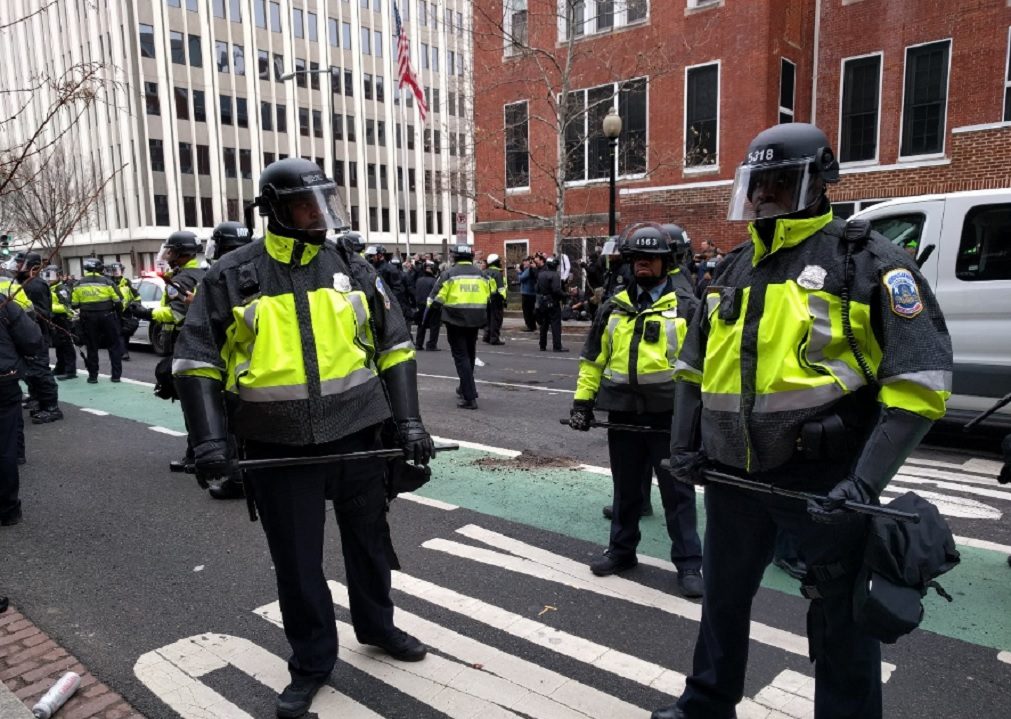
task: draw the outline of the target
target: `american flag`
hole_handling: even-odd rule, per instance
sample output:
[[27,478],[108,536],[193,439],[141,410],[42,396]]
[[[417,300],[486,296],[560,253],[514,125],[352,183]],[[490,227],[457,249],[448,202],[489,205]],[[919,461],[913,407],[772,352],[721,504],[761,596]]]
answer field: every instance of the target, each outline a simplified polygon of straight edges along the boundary
[[398,82],[400,88],[408,87],[415,97],[422,124],[426,120],[428,109],[425,100],[424,93],[413,71],[410,60],[410,49],[408,37],[402,26],[401,17],[396,2],[393,6],[396,25],[396,33],[398,37]]

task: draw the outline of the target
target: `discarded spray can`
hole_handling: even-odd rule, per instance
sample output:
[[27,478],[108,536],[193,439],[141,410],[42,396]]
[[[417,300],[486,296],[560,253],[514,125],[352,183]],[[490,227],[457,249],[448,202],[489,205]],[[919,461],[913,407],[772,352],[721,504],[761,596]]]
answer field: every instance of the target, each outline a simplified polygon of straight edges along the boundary
[[50,719],[76,691],[80,684],[80,676],[73,672],[67,672],[57,681],[35,705],[32,710],[34,715],[37,719]]

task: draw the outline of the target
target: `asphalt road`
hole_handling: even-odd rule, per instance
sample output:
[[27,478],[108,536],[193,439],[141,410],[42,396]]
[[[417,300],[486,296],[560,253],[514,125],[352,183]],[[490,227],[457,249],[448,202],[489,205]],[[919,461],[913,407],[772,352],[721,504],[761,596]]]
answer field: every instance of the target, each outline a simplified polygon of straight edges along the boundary
[[[677,598],[659,517],[644,520],[639,567],[621,578],[596,579],[584,567],[606,543],[607,526],[598,513],[610,494],[603,433],[575,433],[557,424],[571,403],[579,342],[570,337],[571,354],[539,353],[529,334],[509,333],[506,347],[479,346],[479,412],[456,409],[450,352],[419,354],[423,414],[434,435],[471,444],[436,460],[434,480],[415,498],[394,501],[390,521],[404,571],[394,575],[398,623],[433,647],[428,660],[416,665],[389,664],[356,644],[349,629],[341,626],[341,661],[313,709],[319,717],[643,717],[676,694],[691,663],[699,605]],[[62,384],[65,421],[27,429],[29,463],[22,470],[25,522],[0,534],[0,586],[24,613],[81,659],[88,668],[151,718],[272,717],[274,693],[286,680],[287,645],[277,619],[271,563],[260,528],[249,522],[242,502],[213,502],[187,477],[167,473],[167,462],[184,451],[178,407],[154,398],[145,384],[111,385],[104,376],[99,385],[85,385],[83,378]],[[942,440],[919,451],[894,484],[901,491],[915,488],[939,503],[960,540],[964,563],[941,581],[956,599],[952,605],[928,597],[925,627],[885,650],[886,717],[1003,717],[1011,715],[1011,619],[1011,571],[1004,562],[1011,540],[1004,514],[1011,509],[1011,492],[996,485],[994,455]],[[811,676],[803,635],[805,604],[791,579],[771,568],[755,605],[750,670],[741,717],[812,717]],[[329,526],[326,557],[340,623],[349,621],[339,585],[344,581],[336,526]],[[149,383],[157,357],[136,347],[124,377]]]

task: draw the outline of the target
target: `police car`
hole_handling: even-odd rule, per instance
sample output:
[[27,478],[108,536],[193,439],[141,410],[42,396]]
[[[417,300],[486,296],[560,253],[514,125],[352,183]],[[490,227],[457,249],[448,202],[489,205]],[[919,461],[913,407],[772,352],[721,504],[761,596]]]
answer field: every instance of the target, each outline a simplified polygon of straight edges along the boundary
[[[138,329],[130,339],[131,344],[150,345],[156,354],[163,356],[171,355],[173,340],[172,333],[163,332],[161,324],[157,322],[140,319]],[[135,290],[140,297],[140,302],[145,308],[154,309],[160,306],[162,295],[165,290],[165,281],[154,273],[145,273],[140,277],[131,281]]]

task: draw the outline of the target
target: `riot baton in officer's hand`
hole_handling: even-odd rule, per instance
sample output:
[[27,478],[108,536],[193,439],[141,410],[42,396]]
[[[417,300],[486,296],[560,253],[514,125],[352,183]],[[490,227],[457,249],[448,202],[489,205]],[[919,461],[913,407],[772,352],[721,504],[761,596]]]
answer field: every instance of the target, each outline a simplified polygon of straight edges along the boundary
[[[382,449],[317,456],[303,456],[239,460],[235,464],[240,471],[276,468],[328,464],[371,459],[396,459],[404,457],[404,450],[400,448],[386,448]],[[433,453],[433,457],[441,452],[459,450],[459,444],[435,444]],[[187,464],[184,471],[189,474],[195,474],[195,465]]]
[[969,431],[974,427],[1011,402],[1011,392],[1000,399],[992,406],[988,409],[980,414],[964,425],[963,431]]
[[[648,433],[670,434],[670,428],[657,428],[645,426],[605,422],[591,421],[590,426],[594,428],[613,429],[613,430]],[[571,420],[564,418],[560,418],[559,421],[561,425],[569,425]]]
[[[786,489],[775,485],[755,481],[709,469],[704,471],[707,481],[719,484],[745,489],[750,491],[823,504],[831,501],[825,496],[812,493]],[[919,515],[892,509],[885,506],[867,504],[851,500],[847,500],[841,507],[852,512],[916,523],[920,521]],[[670,467],[669,460],[661,460],[661,466],[669,471]]]

